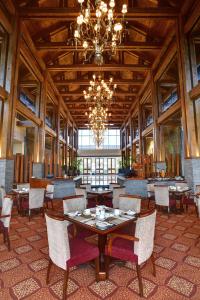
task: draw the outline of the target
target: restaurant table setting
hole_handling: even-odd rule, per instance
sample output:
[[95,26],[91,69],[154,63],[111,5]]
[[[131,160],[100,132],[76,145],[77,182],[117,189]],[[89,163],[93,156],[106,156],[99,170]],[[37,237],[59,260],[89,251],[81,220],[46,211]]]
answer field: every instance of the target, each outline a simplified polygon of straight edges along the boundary
[[70,212],[65,215],[71,218],[69,219],[74,219],[74,220],[97,228],[101,230],[104,230],[132,219],[135,219],[136,214],[134,210],[123,211],[119,209],[113,209],[109,207],[102,205],[97,206],[97,207],[89,209],[90,208],[83,210],[85,211],[80,211]]

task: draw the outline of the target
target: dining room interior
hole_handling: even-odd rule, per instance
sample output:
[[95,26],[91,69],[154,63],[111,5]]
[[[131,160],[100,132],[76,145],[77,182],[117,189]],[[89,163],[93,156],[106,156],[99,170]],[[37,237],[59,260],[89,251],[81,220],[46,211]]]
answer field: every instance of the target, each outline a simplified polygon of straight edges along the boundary
[[141,299],[164,300],[200,300],[200,0],[50,0],[0,0],[0,300],[40,299],[123,300]]

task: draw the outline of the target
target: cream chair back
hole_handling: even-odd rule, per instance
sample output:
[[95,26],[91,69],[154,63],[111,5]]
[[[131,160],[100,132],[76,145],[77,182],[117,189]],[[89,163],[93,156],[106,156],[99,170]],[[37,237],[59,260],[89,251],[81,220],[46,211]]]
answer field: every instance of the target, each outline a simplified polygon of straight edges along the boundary
[[68,199],[64,199],[63,202],[63,206],[64,214],[67,214],[68,212],[79,211],[84,211],[82,210],[86,209],[86,200],[84,196],[85,195],[76,195],[78,196],[65,197]]
[[155,201],[156,205],[165,206],[169,207],[169,188],[168,186],[160,185],[156,185],[154,186],[155,192]]
[[45,214],[47,228],[47,232],[49,249],[49,256],[53,263],[59,267],[65,270],[66,270],[66,263],[70,258],[70,249],[69,245],[68,232],[67,228],[68,222],[67,222],[63,220],[57,220]]
[[138,257],[138,264],[140,265],[151,257],[153,251],[154,245],[155,226],[156,218],[156,211],[153,211],[152,213],[145,216],[142,216],[138,218],[136,222],[135,235],[139,240],[139,241],[134,242],[134,252]]
[[124,210],[133,210],[137,213],[140,213],[141,209],[141,199],[140,197],[135,195],[130,195],[126,194],[124,195],[120,195],[119,198],[119,209]]
[[149,197],[153,196],[155,191],[154,186],[154,184],[150,183],[148,183],[147,186],[147,193],[148,197]]
[[125,188],[121,188],[120,186],[120,188],[116,187],[113,187],[113,198],[112,202],[113,204],[113,208],[119,208],[119,199],[120,195],[125,193]]
[[53,198],[54,194],[53,196],[54,190],[54,185],[52,184],[47,184],[46,189],[46,195],[48,198],[53,199]]
[[43,188],[31,188],[29,191],[29,209],[34,209],[43,207],[44,201],[44,197],[45,189]]
[[0,207],[2,207],[2,203],[4,198],[6,195],[5,189],[2,187],[0,187]]
[[10,215],[9,217],[2,218],[1,220],[3,223],[4,227],[9,228],[10,226],[11,214],[12,212],[13,201],[10,197],[6,197],[6,195],[3,199],[2,204],[2,209],[1,213],[2,217],[4,215]]

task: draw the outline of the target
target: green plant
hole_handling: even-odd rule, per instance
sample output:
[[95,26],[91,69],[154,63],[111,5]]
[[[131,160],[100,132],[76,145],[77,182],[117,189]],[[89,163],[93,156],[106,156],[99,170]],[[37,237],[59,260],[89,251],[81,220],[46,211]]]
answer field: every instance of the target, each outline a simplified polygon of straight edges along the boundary
[[124,157],[123,160],[122,164],[123,168],[131,167],[130,166],[130,162],[131,164],[130,157],[129,155],[128,155]]
[[75,159],[73,160],[71,165],[74,170],[80,170],[80,166],[82,161],[82,159]]

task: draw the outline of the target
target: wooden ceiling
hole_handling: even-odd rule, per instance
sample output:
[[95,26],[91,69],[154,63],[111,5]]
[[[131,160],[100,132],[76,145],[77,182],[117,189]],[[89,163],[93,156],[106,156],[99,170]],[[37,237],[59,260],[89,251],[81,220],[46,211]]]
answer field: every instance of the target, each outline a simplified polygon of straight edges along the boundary
[[69,28],[71,23],[75,20],[79,12],[78,0],[16,0],[19,10],[20,15],[26,25],[39,54],[44,61],[51,74],[53,79],[78,127],[85,127],[88,122],[85,112],[89,110],[82,95],[82,91],[87,88],[88,84],[92,77],[93,73],[101,72],[102,77],[106,80],[111,76],[114,78],[114,83],[118,83],[113,103],[109,109],[109,122],[115,126],[120,127],[136,99],[138,94],[144,83],[145,79],[149,73],[154,62],[161,50],[164,42],[175,26],[175,18],[179,13],[182,0],[134,0],[116,1],[117,5],[116,10],[120,12],[122,3],[128,3],[127,24],[128,33],[126,42],[118,49],[117,54],[110,59],[105,55],[104,60],[104,64],[100,67],[92,63],[83,64],[83,51],[81,47],[76,48],[70,45],[69,41],[71,37]]

